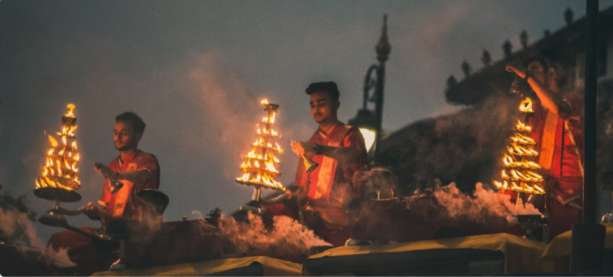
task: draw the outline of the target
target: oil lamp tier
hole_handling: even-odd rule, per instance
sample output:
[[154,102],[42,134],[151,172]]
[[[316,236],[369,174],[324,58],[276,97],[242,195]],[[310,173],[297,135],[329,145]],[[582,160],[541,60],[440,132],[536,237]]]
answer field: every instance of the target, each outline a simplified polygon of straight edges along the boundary
[[262,193],[261,189],[265,188],[282,191],[286,190],[285,186],[276,178],[281,175],[278,169],[280,164],[279,155],[283,153],[283,150],[277,141],[280,137],[280,133],[274,127],[278,111],[279,105],[270,103],[265,99],[260,102],[265,112],[265,114],[256,126],[256,140],[252,143],[250,151],[243,157],[240,167],[241,176],[234,179],[237,183],[253,187],[254,191],[252,196],[252,200],[259,201]]
[[80,186],[79,171],[78,167],[80,159],[79,151],[76,139],[77,119],[75,113],[77,108],[74,104],[68,103],[64,114],[61,119],[61,129],[54,134],[48,134],[47,138],[49,146],[44,156],[44,163],[39,176],[35,181],[35,186],[34,193],[37,197],[49,200],[64,202],[71,202],[78,201],[82,198],[77,191]]
[[529,125],[529,118],[534,112],[532,98],[526,97],[519,104],[518,109],[523,118],[516,121],[512,134],[509,138],[505,151],[502,157],[502,167],[499,180],[492,181],[496,187],[501,190],[513,191],[519,193],[525,193],[529,195],[541,195],[545,194],[544,183],[544,179],[541,173],[541,167],[537,160],[539,153],[536,149],[536,142],[530,135],[533,127]]

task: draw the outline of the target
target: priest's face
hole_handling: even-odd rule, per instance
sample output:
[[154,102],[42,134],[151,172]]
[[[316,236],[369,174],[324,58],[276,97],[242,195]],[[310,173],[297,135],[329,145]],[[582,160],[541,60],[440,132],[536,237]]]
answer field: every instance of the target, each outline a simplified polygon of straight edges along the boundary
[[314,120],[319,124],[336,121],[337,117],[338,102],[331,98],[329,94],[324,91],[315,91],[310,94],[310,113]]
[[125,151],[129,150],[136,149],[141,136],[141,135],[137,133],[131,125],[125,122],[121,121],[117,121],[114,126],[113,135],[113,140],[115,148],[119,151]]

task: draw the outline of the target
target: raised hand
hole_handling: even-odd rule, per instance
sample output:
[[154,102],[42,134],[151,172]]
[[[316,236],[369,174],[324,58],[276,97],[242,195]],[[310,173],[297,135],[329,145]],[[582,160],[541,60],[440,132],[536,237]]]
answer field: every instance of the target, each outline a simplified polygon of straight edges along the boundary
[[526,72],[523,71],[519,69],[514,66],[510,65],[507,65],[505,68],[506,71],[514,74],[518,77],[522,79],[525,79],[527,75]]
[[304,156],[305,152],[304,146],[303,146],[302,142],[292,140],[290,144],[292,151],[295,154],[299,157],[300,157]]

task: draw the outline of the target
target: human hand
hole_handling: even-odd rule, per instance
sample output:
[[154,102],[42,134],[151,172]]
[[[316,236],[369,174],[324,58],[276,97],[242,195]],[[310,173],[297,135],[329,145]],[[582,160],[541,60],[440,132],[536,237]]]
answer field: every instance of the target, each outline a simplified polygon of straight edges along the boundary
[[88,202],[82,209],[83,213],[89,218],[93,220],[96,220],[100,218],[99,214],[99,207],[98,207],[92,202]]
[[522,79],[525,79],[527,75],[526,72],[523,71],[519,69],[514,66],[510,65],[507,65],[505,68],[506,71],[514,74],[518,77]]
[[300,157],[304,156],[305,152],[304,146],[303,146],[302,142],[292,140],[290,144],[292,152],[299,157]]

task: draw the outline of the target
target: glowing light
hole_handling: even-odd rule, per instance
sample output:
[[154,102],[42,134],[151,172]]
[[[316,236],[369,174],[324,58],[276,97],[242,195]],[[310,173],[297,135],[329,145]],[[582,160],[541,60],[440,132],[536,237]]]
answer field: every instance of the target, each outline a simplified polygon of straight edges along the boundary
[[78,168],[80,157],[75,134],[77,129],[76,120],[76,105],[70,103],[66,105],[66,110],[62,118],[62,125],[56,135],[47,135],[49,147],[45,152],[44,164],[39,176],[35,181],[35,189],[49,187],[62,189],[71,191],[79,189],[80,183]]
[[266,188],[284,191],[286,190],[285,186],[280,182],[275,179],[280,175],[278,168],[280,161],[276,155],[282,153],[283,149],[280,146],[274,139],[280,137],[278,131],[273,128],[277,112],[278,105],[270,103],[267,99],[262,99],[259,103],[263,106],[266,113],[261,120],[261,124],[256,124],[256,131],[257,137],[252,144],[252,149],[244,156],[240,166],[241,176],[236,178],[235,181],[244,185],[252,186],[257,190],[261,188]]
[[533,107],[532,99],[528,97],[525,97],[520,103],[520,104],[518,108],[520,112],[525,113],[532,113],[534,112]]
[[[535,148],[536,142],[530,135],[533,128],[526,122],[521,120],[517,120],[514,130],[505,149],[506,150],[502,157],[502,162],[503,168],[500,173],[500,180],[494,180],[493,183],[498,189],[530,194],[544,194],[544,179],[540,172],[541,166],[535,161],[539,154]],[[527,96],[518,104],[518,110],[526,117],[534,112],[532,100]]]
[[66,111],[64,115],[65,117],[70,118],[76,118],[75,112],[76,108],[76,105],[72,103],[68,103],[66,107]]
[[359,130],[361,134],[364,139],[365,144],[367,152],[371,150],[374,145],[376,138],[376,131],[373,130],[368,128],[359,128]]

